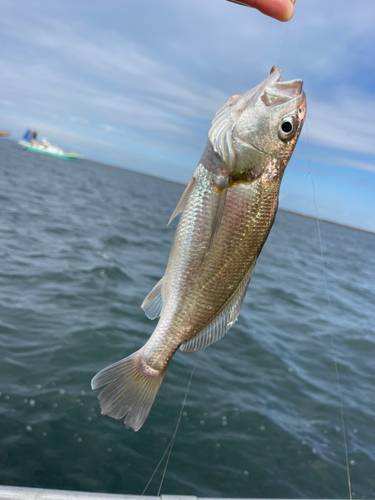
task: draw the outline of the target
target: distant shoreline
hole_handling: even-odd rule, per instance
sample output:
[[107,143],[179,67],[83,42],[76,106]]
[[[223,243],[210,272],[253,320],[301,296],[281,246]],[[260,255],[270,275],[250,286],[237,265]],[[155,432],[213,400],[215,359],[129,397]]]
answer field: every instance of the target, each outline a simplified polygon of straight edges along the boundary
[[171,183],[177,185],[185,186],[186,184],[181,182],[175,181],[165,178],[154,175],[144,173],[132,170],[128,168],[114,165],[100,161],[91,159],[84,156],[83,160],[86,160],[91,162],[97,164],[124,171],[134,174],[155,179],[162,181]]
[[[118,166],[92,159],[88,158],[83,159],[93,163],[121,170],[138,175],[155,179],[162,181],[171,183],[177,185],[185,186],[186,184],[161,177],[153,175],[135,171],[128,168]],[[362,232],[369,234],[375,234],[375,232],[368,230],[344,224],[333,221],[328,220],[319,218],[319,222],[322,222]],[[318,219],[314,216],[310,215],[296,212],[285,209],[279,208],[278,211],[311,219],[316,220]]]
[[[128,168],[119,166],[85,157],[81,160],[86,160],[95,164],[101,165],[112,168],[138,175],[155,179],[173,184],[182,186],[186,186],[186,183],[175,181],[165,178],[154,175],[138,172]],[[362,232],[369,234],[375,234],[375,231],[372,231],[344,224],[337,222],[319,218],[319,221],[322,222]],[[285,209],[279,208],[279,211],[315,220],[318,219],[314,216],[296,212]],[[9,138],[8,140],[15,142],[15,139]]]
[[317,219],[317,217],[315,216],[309,215],[288,210],[280,208],[277,210],[280,211],[294,215],[295,215],[315,220],[320,220],[318,221],[350,229],[374,235],[375,233],[374,231],[367,230],[353,226],[347,225],[340,223],[321,218]]

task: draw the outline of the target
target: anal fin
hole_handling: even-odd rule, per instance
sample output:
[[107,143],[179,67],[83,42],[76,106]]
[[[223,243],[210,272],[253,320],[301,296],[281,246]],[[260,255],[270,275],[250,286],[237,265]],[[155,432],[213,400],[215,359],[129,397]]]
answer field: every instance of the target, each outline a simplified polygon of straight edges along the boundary
[[236,290],[212,320],[190,340],[184,343],[180,347],[181,352],[195,352],[206,348],[220,339],[227,333],[233,324],[237,321],[241,308],[255,264],[255,261],[254,263],[245,276]]
[[163,278],[161,278],[144,300],[141,306],[145,313],[148,318],[152,320],[160,316],[161,311],[163,303],[161,293],[163,281]]

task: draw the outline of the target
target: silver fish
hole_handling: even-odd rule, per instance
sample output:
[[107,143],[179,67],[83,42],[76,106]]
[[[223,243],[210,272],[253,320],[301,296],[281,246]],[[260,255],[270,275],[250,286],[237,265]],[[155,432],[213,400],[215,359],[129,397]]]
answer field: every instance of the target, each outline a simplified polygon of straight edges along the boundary
[[224,336],[237,319],[258,256],[268,236],[276,215],[281,180],[302,128],[306,111],[306,100],[301,80],[279,82],[283,71],[272,68],[270,75],[248,93],[232,96],[216,114],[208,133],[208,141],[201,159],[170,220],[181,213],[164,277],[154,287],[141,306],[149,318],[154,319],[160,315],[160,319],[151,337],[142,348],[126,358],[100,371],[92,380],[92,389],[107,385],[98,396],[102,413],[119,420],[126,415],[125,424],[135,431],[139,430],[145,422],[172,357],[179,347],[184,352],[193,352],[204,349]]

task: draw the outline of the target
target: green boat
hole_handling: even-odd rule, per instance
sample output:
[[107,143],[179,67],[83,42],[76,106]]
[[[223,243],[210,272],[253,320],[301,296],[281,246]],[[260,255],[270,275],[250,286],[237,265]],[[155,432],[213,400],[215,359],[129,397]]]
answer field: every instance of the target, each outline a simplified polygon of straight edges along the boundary
[[28,130],[23,137],[19,142],[20,145],[27,150],[33,152],[52,156],[60,158],[68,161],[72,161],[83,157],[82,156],[73,152],[65,152],[60,148],[56,146],[51,145],[46,139],[42,139],[40,143],[36,142],[37,133],[34,131]]
[[31,145],[23,145],[23,147],[29,151],[33,152],[52,156],[60,158],[65,160],[72,161],[78,159],[83,157],[75,153],[69,153],[65,152],[60,148],[54,146],[50,146],[46,148],[38,144],[37,146]]

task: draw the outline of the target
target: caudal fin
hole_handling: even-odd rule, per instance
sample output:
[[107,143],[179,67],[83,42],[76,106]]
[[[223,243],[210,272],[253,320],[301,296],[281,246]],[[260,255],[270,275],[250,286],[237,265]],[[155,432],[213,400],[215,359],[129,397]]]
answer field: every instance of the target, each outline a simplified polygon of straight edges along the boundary
[[96,389],[107,384],[107,387],[99,393],[98,397],[101,409],[101,413],[107,415],[116,419],[120,419],[127,415],[124,423],[135,431],[138,431],[143,425],[149,413],[157,393],[163,380],[165,373],[157,371],[145,364],[142,358],[142,348],[128,357],[109,366],[100,371],[91,381],[91,385],[92,389]]

